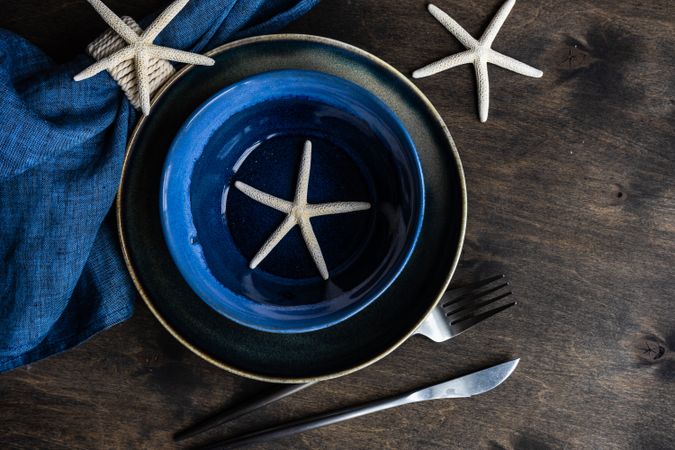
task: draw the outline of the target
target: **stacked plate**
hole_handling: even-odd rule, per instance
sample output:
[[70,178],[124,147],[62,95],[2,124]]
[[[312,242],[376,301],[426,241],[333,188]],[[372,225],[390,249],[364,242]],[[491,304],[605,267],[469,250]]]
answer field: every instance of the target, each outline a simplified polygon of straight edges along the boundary
[[180,342],[213,364],[244,376],[271,382],[307,382],[340,376],[366,366],[391,352],[416,330],[444,293],[460,255],[466,219],[466,194],[460,159],[445,125],[428,100],[402,74],[370,54],[340,42],[312,36],[278,35],[245,39],[211,51],[215,67],[189,67],[178,72],[157,94],[151,115],[141,120],[130,140],[118,201],[118,224],[125,259],[136,286],[155,316]]

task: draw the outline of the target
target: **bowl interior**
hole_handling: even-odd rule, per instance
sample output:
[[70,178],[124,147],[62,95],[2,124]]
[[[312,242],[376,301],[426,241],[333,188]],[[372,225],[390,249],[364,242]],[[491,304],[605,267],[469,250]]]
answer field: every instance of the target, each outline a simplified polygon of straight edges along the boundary
[[[162,224],[168,247],[182,275],[195,292],[216,311],[246,326],[273,332],[303,332],[323,328],[350,317],[378,297],[395,279],[409,257],[419,233],[424,207],[423,178],[413,143],[399,120],[383,103],[363,88],[336,77],[313,71],[277,71],[257,75],[225,88],[205,102],[181,128],[171,147],[162,176],[161,203]],[[324,281],[308,248],[306,235],[295,225],[252,270],[249,263],[289,215],[240,190],[238,182],[288,202],[293,202],[307,140],[311,142],[307,203],[362,202],[371,205],[369,209],[309,218],[328,272],[328,279]]]

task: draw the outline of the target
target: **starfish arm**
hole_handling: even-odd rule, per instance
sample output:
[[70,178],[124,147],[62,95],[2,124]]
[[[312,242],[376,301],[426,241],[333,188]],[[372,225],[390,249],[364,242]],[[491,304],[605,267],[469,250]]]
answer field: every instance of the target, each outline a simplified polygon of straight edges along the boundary
[[457,66],[473,62],[475,58],[475,53],[471,50],[467,50],[441,59],[416,70],[412,74],[412,78],[421,78],[433,75],[439,72],[450,69]]
[[298,206],[304,207],[307,203],[308,189],[311,165],[312,147],[312,141],[306,140],[304,144],[300,168],[297,181],[294,203]]
[[149,115],[150,109],[150,95],[148,59],[145,51],[141,49],[135,54],[136,77],[138,88],[138,94],[140,101],[142,111],[145,116]]
[[333,203],[313,204],[306,206],[310,217],[315,217],[329,215],[348,213],[370,209],[371,205],[367,202],[331,202]]
[[543,72],[540,70],[519,61],[513,58],[492,50],[488,56],[488,61],[493,64],[511,71],[530,77],[539,78],[543,76]]
[[153,41],[158,35],[178,13],[182,10],[189,0],[176,0],[170,5],[145,29],[141,35],[141,39],[145,42],[149,43]]
[[491,46],[498,33],[515,4],[515,0],[507,0],[500,8],[487,27],[480,39],[480,45],[489,48]]
[[138,36],[133,29],[128,26],[124,21],[111,10],[100,0],[87,0],[91,5],[99,14],[104,21],[121,37],[128,43],[131,44],[138,40]]
[[478,47],[478,41],[474,38],[453,19],[447,14],[433,4],[428,4],[428,10],[436,20],[442,24],[458,41],[468,49],[472,49]]
[[289,213],[293,206],[292,202],[285,200],[259,190],[245,183],[238,181],[235,182],[235,187],[250,198],[264,205],[285,213]]
[[483,58],[474,63],[475,67],[478,95],[478,106],[480,121],[482,122],[486,122],[488,117],[489,103],[489,98],[490,94],[489,89],[489,81],[487,63]]
[[123,62],[132,58],[134,54],[134,49],[129,46],[123,48],[108,56],[99,60],[73,77],[75,81],[80,81],[91,77],[104,70],[110,69]]
[[252,269],[256,268],[264,259],[276,246],[297,223],[294,215],[289,214],[262,246],[250,262],[249,267]]
[[147,46],[148,50],[153,57],[160,59],[189,64],[211,66],[216,62],[212,58],[202,55],[172,48],[151,44]]
[[303,237],[313,260],[323,279],[326,280],[330,277],[327,268],[321,249],[311,224],[309,218],[305,218],[300,222],[300,226]]

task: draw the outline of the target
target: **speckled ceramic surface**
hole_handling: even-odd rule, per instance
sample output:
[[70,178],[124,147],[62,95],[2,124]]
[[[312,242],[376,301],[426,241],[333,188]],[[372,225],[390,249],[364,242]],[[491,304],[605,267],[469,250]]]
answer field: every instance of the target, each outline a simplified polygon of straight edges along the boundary
[[188,119],[175,137],[166,159],[160,188],[161,216],[164,234],[174,262],[192,289],[216,311],[245,326],[268,332],[293,333],[314,331],[343,321],[373,302],[395,279],[409,258],[421,229],[424,207],[423,173],[412,140],[399,120],[383,102],[354,83],[316,71],[282,70],[254,75],[225,88],[207,100]]
[[[299,382],[332,378],[355,371],[382,358],[401,344],[415,331],[446,289],[460,256],[466,221],[466,191],[459,157],[445,125],[430,103],[409,80],[382,61],[354,47],[329,39],[300,35],[278,35],[250,38],[221,47],[210,54],[217,62],[213,68],[193,67],[179,72],[160,92],[153,107],[153,115],[141,121],[131,139],[117,204],[118,222],[124,255],[132,277],[144,300],[158,319],[180,342],[211,363],[240,375],[271,382]],[[280,69],[317,70],[350,80],[375,94],[391,108],[409,131],[418,152],[425,178],[426,200],[425,214],[420,237],[407,265],[393,284],[379,299],[354,316],[334,326],[313,332],[297,334],[268,333],[244,327],[216,313],[197,296],[183,280],[164,243],[159,216],[159,180],[167,151],[178,129],[197,106],[223,87],[255,74]]]

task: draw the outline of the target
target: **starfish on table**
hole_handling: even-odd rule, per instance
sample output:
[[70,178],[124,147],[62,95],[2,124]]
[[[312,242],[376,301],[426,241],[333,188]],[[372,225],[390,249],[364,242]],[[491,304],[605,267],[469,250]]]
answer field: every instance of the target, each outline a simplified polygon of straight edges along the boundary
[[453,19],[433,4],[428,4],[428,10],[467,50],[444,58],[419,69],[412,73],[413,78],[420,78],[429,76],[460,65],[472,63],[475,69],[478,88],[479,116],[482,123],[487,121],[489,105],[489,82],[487,64],[491,63],[506,69],[526,76],[538,78],[542,76],[543,72],[519,61],[496,51],[491,48],[493,42],[504,22],[515,4],[515,0],[507,0],[501,7],[478,41],[474,38]]
[[371,204],[367,202],[336,202],[311,204],[307,201],[312,149],[311,141],[307,140],[304,145],[301,163],[296,186],[295,197],[293,201],[285,200],[259,190],[239,181],[235,181],[235,187],[249,197],[267,206],[287,214],[287,216],[262,246],[248,266],[252,269],[258,266],[294,226],[298,225],[306,245],[315,264],[324,280],[329,278],[327,267],[319,244],[310,221],[312,217],[346,213],[370,209]]
[[209,57],[189,52],[153,44],[154,40],[172,19],[182,10],[189,0],[176,0],[170,5],[139,35],[100,0],[87,0],[89,2],[109,26],[129,45],[98,61],[74,77],[75,81],[83,80],[93,76],[104,70],[110,69],[127,60],[133,59],[135,64],[141,108],[144,115],[148,115],[150,108],[150,77],[148,72],[151,58],[159,59],[177,62],[210,66],[214,64],[214,60]]

